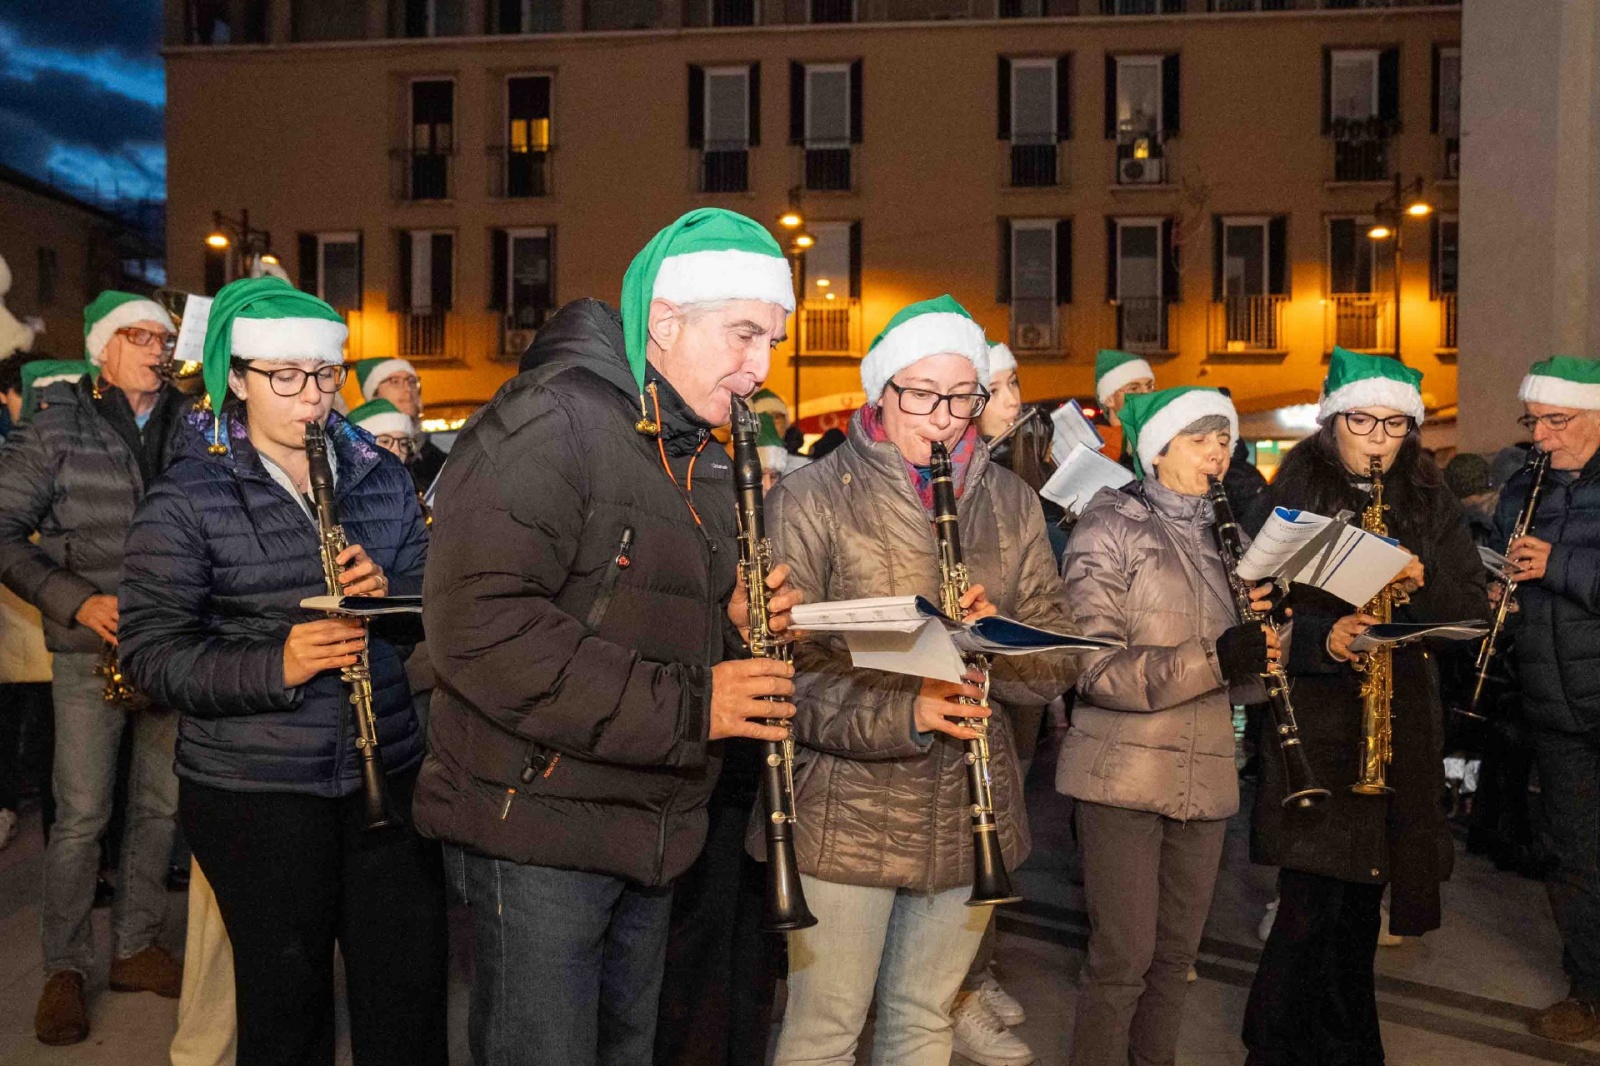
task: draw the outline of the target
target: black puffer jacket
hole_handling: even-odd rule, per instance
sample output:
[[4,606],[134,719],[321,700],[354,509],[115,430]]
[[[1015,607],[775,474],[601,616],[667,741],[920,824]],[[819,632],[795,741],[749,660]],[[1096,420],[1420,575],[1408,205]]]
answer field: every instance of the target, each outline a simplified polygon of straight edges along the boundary
[[735,583],[737,555],[735,506],[729,457],[665,383],[658,380],[665,436],[661,442],[638,431],[639,405],[617,313],[595,300],[570,303],[542,330],[514,379],[464,428],[439,479],[425,595],[428,650],[438,674],[429,725],[429,750],[416,791],[415,816],[421,832],[509,861],[610,874],[661,885],[686,869],[703,848],[707,799],[718,777],[722,744],[708,742],[711,668],[739,645],[725,611]]
[[[1577,475],[1552,471],[1546,476],[1531,535],[1553,544],[1543,579],[1520,584],[1516,596],[1521,611],[1512,616],[1514,651],[1525,714],[1534,727],[1572,733],[1586,732],[1600,726],[1600,458],[1597,454]],[[1509,479],[1500,497],[1491,546],[1503,550],[1531,487],[1531,473],[1525,468]]]
[[[304,508],[267,471],[239,419],[230,419],[230,453],[212,457],[206,448],[210,414],[192,415],[184,453],[152,487],[130,529],[120,603],[121,662],[137,687],[182,712],[177,753],[178,774],[211,787],[240,792],[292,792],[327,797],[347,796],[359,787],[359,766],[343,683],[337,671],[327,671],[294,690],[283,685],[283,649],[291,626],[319,617],[298,602],[326,592],[316,527]],[[340,516],[349,543],[362,545],[389,578],[391,595],[420,593],[428,536],[408,473],[364,432],[333,413],[328,424]],[[421,758],[422,743],[399,653],[375,630],[368,641],[380,751],[389,773],[415,766]]]
[[[1390,883],[1391,928],[1398,935],[1418,935],[1440,925],[1439,885],[1450,876],[1455,854],[1440,802],[1444,787],[1442,760],[1444,712],[1439,690],[1438,649],[1414,644],[1393,652],[1393,760],[1387,775],[1394,792],[1386,796],[1354,795],[1349,788],[1358,778],[1360,741],[1360,674],[1328,657],[1324,646],[1333,623],[1358,609],[1310,586],[1295,586],[1286,602],[1295,611],[1287,665],[1304,750],[1318,784],[1333,795],[1314,810],[1284,809],[1284,763],[1267,715],[1259,738],[1262,772],[1253,815],[1252,860],[1358,883]],[[1442,485],[1414,488],[1414,504],[1386,510],[1389,533],[1424,563],[1426,584],[1393,614],[1396,622],[1442,622],[1485,618],[1487,603],[1484,571],[1454,496]],[[1291,454],[1266,492],[1258,498],[1247,523],[1254,534],[1274,507],[1312,508],[1307,463]],[[1341,504],[1359,514],[1365,494],[1351,483]],[[1444,644],[1446,654],[1462,654],[1461,644]]]
[[165,468],[181,436],[181,413],[188,401],[173,389],[164,389],[142,435],[120,390],[106,389],[98,400],[87,382],[52,384],[40,395],[49,405],[8,435],[0,452],[0,581],[42,612],[47,647],[54,652],[93,652],[101,649],[101,637],[74,621],[78,610],[92,594],[115,594],[122,571],[124,539],[146,486]]

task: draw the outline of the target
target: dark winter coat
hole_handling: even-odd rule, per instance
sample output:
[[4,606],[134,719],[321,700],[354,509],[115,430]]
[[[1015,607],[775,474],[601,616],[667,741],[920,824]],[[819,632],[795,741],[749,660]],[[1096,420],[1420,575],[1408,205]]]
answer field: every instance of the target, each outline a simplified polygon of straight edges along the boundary
[[115,594],[122,574],[124,540],[135,511],[148,486],[173,457],[181,437],[181,413],[189,402],[172,388],[162,392],[142,434],[121,391],[107,388],[98,400],[87,381],[49,385],[40,396],[49,405],[12,431],[0,452],[0,581],[42,612],[47,647],[53,652],[96,652],[103,644],[98,634],[74,621],[78,609],[94,594]]
[[462,430],[438,483],[425,600],[428,649],[438,674],[429,722],[429,750],[416,791],[415,816],[422,833],[513,862],[610,874],[662,885],[690,866],[704,845],[708,796],[719,775],[722,743],[708,742],[711,669],[741,645],[725,611],[736,580],[737,542],[731,462],[704,424],[659,380],[664,439],[641,434],[638,392],[625,358],[620,317],[599,301],[583,300],[567,306],[540,332],[518,375]]
[[[303,685],[289,689],[283,682],[284,644],[293,625],[321,617],[298,603],[326,592],[316,525],[301,505],[269,473],[248,438],[242,418],[229,418],[229,453],[219,457],[207,453],[210,414],[191,415],[183,453],[152,487],[129,531],[120,605],[121,662],[137,688],[182,712],[177,751],[178,775],[211,787],[238,792],[291,792],[332,798],[350,794],[359,788],[359,766],[344,684],[337,671],[325,671]],[[420,593],[428,536],[409,477],[400,462],[336,413],[329,416],[328,437],[334,454],[336,499],[348,544],[360,544],[387,575],[393,596]],[[374,627],[368,642],[380,754],[390,773],[417,765],[423,747],[399,653]]]
[[[1317,783],[1333,795],[1315,809],[1284,809],[1284,763],[1267,715],[1260,738],[1262,776],[1254,807],[1252,853],[1254,861],[1354,882],[1391,884],[1391,928],[1397,935],[1415,935],[1439,927],[1439,886],[1451,873],[1454,851],[1440,802],[1444,787],[1442,760],[1444,710],[1440,696],[1437,648],[1419,644],[1394,650],[1393,759],[1387,775],[1394,792],[1387,796],[1354,795],[1349,788],[1358,778],[1361,708],[1358,671],[1327,656],[1326,640],[1335,621],[1360,609],[1309,586],[1294,586],[1286,603],[1295,612],[1286,668],[1303,745]],[[1415,488],[1415,506],[1386,508],[1388,532],[1425,565],[1425,585],[1393,613],[1396,622],[1438,622],[1483,619],[1488,611],[1484,571],[1454,496],[1441,484]],[[1308,508],[1311,500],[1309,463],[1286,461],[1246,522],[1254,534],[1274,507]],[[1348,480],[1343,505],[1359,514],[1366,494]]]
[[[1597,454],[1577,475],[1552,471],[1546,475],[1531,535],[1553,544],[1543,579],[1519,584],[1515,597],[1521,611],[1512,616],[1513,654],[1519,675],[1524,712],[1534,727],[1570,733],[1586,732],[1600,726],[1600,458]],[[1511,478],[1501,494],[1491,546],[1503,551],[1531,486],[1531,472],[1525,468]]]

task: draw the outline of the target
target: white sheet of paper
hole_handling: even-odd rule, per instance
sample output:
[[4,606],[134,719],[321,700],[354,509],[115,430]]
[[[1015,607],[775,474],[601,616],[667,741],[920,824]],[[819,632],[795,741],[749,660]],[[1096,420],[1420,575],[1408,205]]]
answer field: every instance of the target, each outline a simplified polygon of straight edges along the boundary
[[924,621],[910,632],[895,630],[846,630],[843,634],[855,667],[957,682],[961,680],[964,670],[962,659],[943,623],[936,619]]
[[1404,644],[1425,638],[1457,640],[1476,640],[1486,636],[1490,628],[1487,623],[1478,620],[1432,625],[1410,625],[1389,627],[1397,633],[1388,639],[1372,630],[1357,636],[1350,642],[1350,651],[1363,652],[1377,646]]
[[1506,556],[1495,550],[1486,546],[1479,546],[1478,550],[1482,561],[1488,571],[1495,577],[1502,577],[1510,567],[1510,561]]
[[1041,495],[1075,514],[1080,513],[1094,495],[1102,488],[1118,488],[1134,480],[1134,475],[1127,468],[1078,441],[1071,449],[1040,491]]
[[[1409,551],[1351,525],[1340,523],[1336,531],[1328,531],[1333,519],[1307,512],[1277,508],[1257,535],[1237,567],[1237,574],[1252,582],[1281,577],[1295,583],[1314,585],[1355,606],[1363,605],[1399,574],[1410,561]],[[1325,545],[1307,558],[1297,558],[1318,539]]]
[[173,359],[175,363],[203,363],[203,347],[212,301],[211,297],[188,294],[182,314],[182,321],[174,350]]
[[1080,443],[1095,451],[1103,449],[1105,442],[1098,429],[1083,412],[1076,400],[1071,400],[1054,410],[1051,416],[1053,431],[1051,446],[1051,457],[1058,467],[1065,462],[1074,444]]
[[916,595],[906,596],[882,597],[798,605],[791,613],[792,624],[798,629],[816,631],[847,631],[853,629],[883,629],[889,626],[901,632],[910,632],[921,626],[927,619],[918,609]]

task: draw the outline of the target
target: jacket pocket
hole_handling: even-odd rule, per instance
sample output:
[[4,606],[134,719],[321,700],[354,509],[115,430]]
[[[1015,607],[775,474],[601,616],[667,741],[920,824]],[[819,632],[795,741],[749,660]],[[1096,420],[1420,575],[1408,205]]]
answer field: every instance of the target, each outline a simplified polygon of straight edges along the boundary
[[623,528],[616,552],[606,566],[586,620],[586,627],[597,634],[608,610],[617,582],[622,572],[631,565],[631,550],[634,538],[634,528],[630,526]]

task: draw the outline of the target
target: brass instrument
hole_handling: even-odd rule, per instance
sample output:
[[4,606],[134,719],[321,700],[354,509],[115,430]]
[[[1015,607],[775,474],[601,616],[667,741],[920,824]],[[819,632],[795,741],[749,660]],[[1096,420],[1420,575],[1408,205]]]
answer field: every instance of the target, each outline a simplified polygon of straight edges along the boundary
[[[1013,890],[1000,847],[993,799],[987,719],[966,717],[962,723],[979,735],[966,743],[965,758],[971,803],[971,821],[974,845],[973,893],[965,905],[984,906],[1015,902],[1023,898]],[[940,608],[951,620],[960,621],[962,614],[961,599],[971,585],[970,575],[963,561],[952,463],[946,446],[934,441],[931,451],[931,476],[940,577]],[[964,663],[982,674],[980,706],[988,706],[989,662],[985,654],[964,655]]]
[[[1502,593],[1495,612],[1492,628],[1480,647],[1475,666],[1476,676],[1473,692],[1467,708],[1460,713],[1468,717],[1482,719],[1486,717],[1478,709],[1499,638],[1509,613],[1511,602],[1519,582],[1507,576],[1502,578]],[[1550,465],[1551,454],[1534,447],[1528,456],[1526,467],[1532,471],[1532,484],[1512,531],[1508,545],[1531,532],[1545,477]]]
[[137,690],[122,671],[116,646],[106,641],[102,647],[95,669],[95,674],[104,678],[103,699],[109,708],[129,713],[140,711],[150,706],[150,698]]
[[[740,579],[745,585],[749,606],[749,645],[752,657],[792,661],[793,649],[790,637],[773,633],[770,624],[767,579],[773,565],[773,549],[764,529],[762,468],[757,443],[761,423],[740,398],[733,399],[732,442],[740,533]],[[767,868],[764,928],[775,931],[798,930],[818,924],[805,902],[792,836],[795,819],[793,768],[794,744],[792,733],[781,742],[763,741],[762,780]],[[790,729],[785,719],[765,719],[765,725]]]
[[[1327,799],[1332,793],[1316,784],[1301,741],[1291,700],[1289,679],[1280,662],[1269,661],[1267,672],[1262,676],[1273,718],[1274,729],[1285,761],[1287,791],[1281,802],[1284,807],[1311,808]],[[1209,477],[1208,497],[1215,517],[1214,531],[1241,622],[1267,624],[1268,618],[1251,607],[1250,583],[1237,574],[1237,568],[1244,551],[1241,531],[1219,478]]]
[[[1380,795],[1394,791],[1386,782],[1386,773],[1393,754],[1393,651],[1391,646],[1379,645],[1368,650],[1356,669],[1363,675],[1359,693],[1362,707],[1360,765],[1358,781],[1350,787],[1355,794]],[[1384,515],[1382,468],[1380,458],[1373,456],[1370,467],[1372,489],[1361,516],[1361,528],[1368,533],[1386,537],[1388,530]],[[1392,583],[1383,588],[1362,608],[1362,612],[1377,618],[1381,625],[1392,622],[1394,607],[1405,603],[1409,598]]]
[[1026,425],[1042,414],[1039,405],[1026,405],[1008,428],[987,442],[992,451],[1013,436]]
[[[397,824],[388,800],[387,787],[379,751],[368,651],[364,645],[355,664],[343,668],[341,676],[347,688],[354,720],[364,802],[364,828],[374,830]],[[344,595],[337,560],[349,544],[339,520],[325,430],[321,423],[311,422],[306,424],[305,441],[311,490],[319,533],[320,553],[327,594],[333,596]]]

